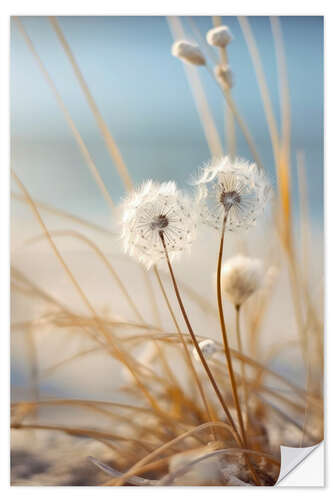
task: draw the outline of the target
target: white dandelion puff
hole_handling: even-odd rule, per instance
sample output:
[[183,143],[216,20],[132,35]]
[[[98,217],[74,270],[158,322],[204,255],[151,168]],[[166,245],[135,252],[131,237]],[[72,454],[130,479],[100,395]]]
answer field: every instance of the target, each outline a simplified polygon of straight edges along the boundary
[[258,217],[263,211],[271,190],[270,185],[263,171],[258,169],[257,165],[238,158],[232,161],[228,156],[212,162],[203,168],[198,177],[194,182],[197,187],[197,200],[201,221],[218,230],[222,229],[224,219],[227,215],[226,225],[226,229],[233,230],[240,228],[247,228],[255,223]]
[[178,190],[174,182],[158,183],[148,180],[139,189],[129,195],[122,205],[122,236],[124,251],[143,264],[148,268],[165,258],[165,252],[162,241],[163,238],[170,260],[178,256],[185,250],[189,250],[196,233],[196,213],[193,204],[189,198]]
[[240,306],[254,293],[259,289],[262,284],[264,275],[262,262],[258,259],[251,258],[241,255],[236,255],[226,261],[222,267],[221,282],[223,291],[227,298],[236,306]]
[[[199,343],[199,346],[202,353],[206,359],[210,359],[218,350],[218,346],[217,345],[213,340],[209,339],[205,339]],[[199,362],[200,358],[196,349],[194,348],[193,347],[192,353],[195,360]]]
[[185,40],[181,40],[174,43],[171,50],[172,55],[182,60],[187,63],[197,65],[199,66],[207,64],[205,58],[200,49],[198,45],[189,42]]
[[233,39],[233,37],[228,27],[229,26],[222,25],[224,26],[219,26],[211,29],[207,32],[206,37],[208,43],[213,46],[223,47],[223,48],[227,46]]

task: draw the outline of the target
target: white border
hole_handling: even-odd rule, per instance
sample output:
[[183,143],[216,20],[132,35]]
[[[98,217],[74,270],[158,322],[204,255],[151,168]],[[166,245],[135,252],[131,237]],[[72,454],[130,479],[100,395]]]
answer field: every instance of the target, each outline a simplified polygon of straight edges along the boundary
[[[0,316],[1,326],[0,372],[1,382],[1,413],[0,430],[1,434],[0,461],[2,498],[21,496],[52,496],[56,497],[60,494],[72,498],[76,496],[85,497],[95,495],[119,496],[132,494],[136,497],[163,497],[188,494],[194,497],[204,494],[215,496],[240,494],[253,495],[267,495],[267,488],[209,488],[207,492],[201,488],[181,489],[183,488],[159,488],[158,492],[153,488],[118,488],[111,491],[107,488],[50,488],[17,487],[9,489],[8,485],[9,471],[8,449],[9,441],[8,431],[9,421],[8,409],[9,405],[9,296],[8,292],[9,274],[9,232],[8,228],[9,212],[9,191],[8,187],[9,143],[9,15],[162,15],[166,14],[183,15],[209,15],[214,14],[235,15],[239,14],[254,15],[325,15],[326,52],[325,63],[325,77],[326,89],[332,88],[331,65],[332,54],[330,50],[333,30],[330,14],[331,1],[319,0],[310,2],[285,0],[274,2],[235,0],[228,2],[205,0],[201,2],[172,0],[165,2],[141,1],[99,1],[89,2],[62,0],[52,3],[31,0],[27,1],[13,1],[2,4],[0,13],[1,87],[0,115],[1,123],[1,140],[0,195],[1,249],[0,262],[1,312]],[[325,108],[326,142],[325,154],[326,164],[325,174],[326,210],[326,277],[327,282],[326,301],[326,359],[332,333],[329,329],[329,278],[332,274],[329,256],[333,255],[332,234],[330,217],[333,200],[331,179],[332,159],[331,150],[329,110],[329,92],[326,92]],[[272,495],[279,491],[286,495],[294,495],[294,490],[271,488]],[[332,467],[329,446],[326,456],[326,472]],[[314,490],[310,488],[301,490],[302,497],[313,496]],[[327,494],[331,488],[329,476],[326,480],[330,486],[325,489],[317,490],[315,494]],[[328,401],[326,400],[326,423],[332,419]],[[329,367],[330,363],[326,363],[329,378],[331,373]],[[328,426],[327,424],[325,440],[327,442]]]

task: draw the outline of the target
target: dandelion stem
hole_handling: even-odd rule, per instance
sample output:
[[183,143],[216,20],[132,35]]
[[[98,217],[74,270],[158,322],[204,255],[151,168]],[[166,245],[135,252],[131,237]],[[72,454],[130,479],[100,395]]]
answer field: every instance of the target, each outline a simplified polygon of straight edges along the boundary
[[205,370],[213,388],[226,415],[229,422],[236,434],[239,444],[241,444],[241,440],[236,426],[223,397],[217,385],[213,375],[207,363],[198,343],[193,330],[182,301],[178,287],[169,257],[163,233],[164,232],[160,231],[159,235],[161,239],[173,285],[178,302],[180,308],[185,322],[192,340],[201,362]]
[[[248,395],[247,382],[246,371],[246,367],[244,362],[242,358],[241,363],[241,367],[242,385],[244,401],[246,412],[246,426],[248,426],[249,420],[249,414]],[[236,329],[237,345],[239,353],[243,356],[243,351],[241,335],[240,330],[240,305],[235,305],[236,317]]]
[[[215,419],[210,408],[206,397],[201,383],[192,361],[187,345],[184,339],[178,323],[175,316],[170,303],[157,268],[158,267],[154,266],[154,272],[160,287],[168,309],[175,325],[178,335],[184,350],[185,359],[189,366],[192,373],[194,379],[198,387],[199,392],[203,402],[204,407],[205,407],[208,419],[213,422]],[[216,440],[216,435],[214,427],[212,428],[212,434]]]
[[[231,384],[234,402],[235,405],[241,432],[242,441],[245,447],[248,448],[248,444],[242,415],[240,407],[235,377],[233,369],[231,356],[225,324],[222,301],[221,284],[221,274],[224,239],[227,219],[229,211],[226,211],[223,221],[218,260],[217,271],[217,297],[220,322],[222,336],[225,352],[228,370]],[[250,461],[248,459],[248,463],[256,483],[258,484],[258,479]]]

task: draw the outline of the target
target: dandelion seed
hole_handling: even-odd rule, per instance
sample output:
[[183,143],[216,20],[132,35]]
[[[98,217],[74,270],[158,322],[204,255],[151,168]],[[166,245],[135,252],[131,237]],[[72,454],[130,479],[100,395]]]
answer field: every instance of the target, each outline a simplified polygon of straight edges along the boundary
[[258,290],[262,283],[264,273],[262,264],[260,260],[247,257],[242,255],[238,255],[226,261],[222,267],[222,277],[221,275],[222,290],[230,301],[236,306],[240,306],[254,293]]
[[172,55],[190,64],[199,65],[197,66],[205,65],[206,61],[204,56],[201,51],[198,45],[196,45],[184,40],[176,41],[172,46],[172,50],[171,51]]
[[224,25],[225,26],[220,26],[213,28],[207,32],[206,38],[208,43],[211,45],[220,47],[224,48],[225,47],[231,42],[233,38],[231,33],[228,27]]
[[216,77],[218,81],[228,88],[232,88],[234,85],[234,79],[233,74],[229,65],[218,65],[214,68],[214,72]]
[[262,213],[269,196],[271,189],[264,173],[253,163],[251,164],[242,159],[231,160],[228,156],[207,165],[201,172],[198,177],[194,182],[197,187],[197,200],[201,221],[221,231],[225,215],[227,214],[226,229],[233,230],[240,228],[247,228],[255,223],[258,216]]
[[179,191],[174,182],[170,182],[159,184],[149,180],[142,185],[138,190],[128,196],[123,204],[122,225],[122,239],[125,252],[144,264],[148,269],[157,262],[165,258],[165,253],[161,239],[162,235],[170,260],[179,255],[190,248],[196,233],[196,218],[194,208],[191,200]]
[[[202,353],[206,359],[210,359],[218,350],[218,346],[217,345],[213,340],[209,339],[205,339],[199,343],[199,346],[202,352]],[[194,348],[193,347],[192,353],[195,360],[199,362],[200,360],[199,356],[196,349]]]

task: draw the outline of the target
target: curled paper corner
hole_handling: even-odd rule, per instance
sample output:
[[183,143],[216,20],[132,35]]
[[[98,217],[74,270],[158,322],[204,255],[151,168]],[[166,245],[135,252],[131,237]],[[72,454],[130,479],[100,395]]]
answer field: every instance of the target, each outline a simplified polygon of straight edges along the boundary
[[[279,476],[275,485],[280,487],[301,486],[319,487],[324,486],[324,443],[323,441],[313,446],[304,448],[296,447],[298,448],[284,446],[280,445],[281,455],[281,464]],[[313,453],[316,449],[317,453]]]

